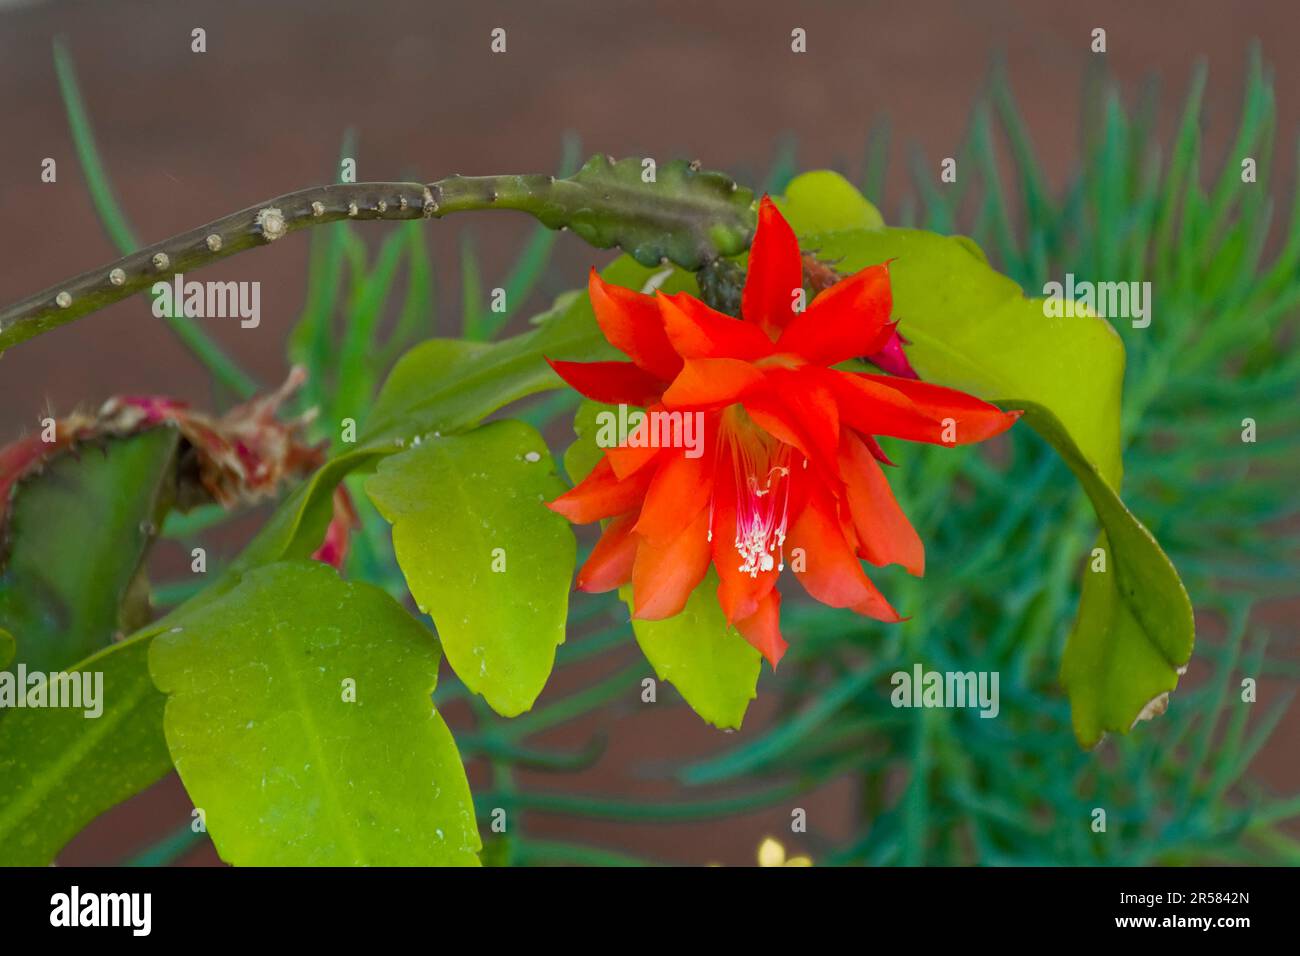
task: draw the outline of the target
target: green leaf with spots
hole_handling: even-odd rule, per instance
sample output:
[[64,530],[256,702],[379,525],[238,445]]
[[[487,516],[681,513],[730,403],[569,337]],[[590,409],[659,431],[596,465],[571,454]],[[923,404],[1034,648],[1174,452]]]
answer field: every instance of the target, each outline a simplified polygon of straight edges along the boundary
[[530,708],[543,688],[553,666],[556,647],[563,642],[577,544],[567,522],[543,504],[565,492],[541,435],[525,423],[506,419],[464,434],[434,438],[384,460],[366,483],[366,491],[382,515],[393,525],[393,547],[413,597],[433,618],[449,662],[469,690],[482,695],[499,714],[512,717]]
[[0,624],[20,641],[16,660],[35,672],[65,669],[145,623],[150,615],[141,565],[174,495],[178,432],[162,427],[127,438],[110,438],[81,444],[76,452],[57,452],[40,472],[21,481],[14,490],[11,508],[3,529],[3,570],[0,574]]
[[435,637],[376,586],[342,581],[329,566],[313,562],[284,562],[248,571],[237,587],[153,639],[149,666],[157,686],[168,695],[164,722],[168,749],[194,804],[204,810],[207,828],[223,860],[236,865],[475,865],[480,844],[468,785],[455,742],[431,702],[439,658]]
[[[1123,342],[1103,318],[1054,316],[1041,299],[1026,298],[1017,284],[989,268],[977,247],[968,239],[908,229],[837,229],[800,236],[803,247],[816,249],[845,273],[890,259],[895,312],[911,363],[923,379],[960,389],[1005,407],[1025,409],[1027,422],[1060,453],[1080,481],[1104,527],[1103,546],[1114,552],[1106,575],[1092,575],[1085,583],[1080,611],[1066,648],[1061,678],[1071,698],[1074,727],[1081,744],[1092,747],[1106,731],[1127,732],[1139,716],[1158,711],[1158,698],[1173,688],[1191,653],[1194,637],[1192,606],[1174,568],[1153,537],[1123,504],[1118,495],[1122,477],[1120,417],[1124,364]],[[786,206],[797,221],[823,221],[812,199],[817,183],[839,194],[843,187],[804,176],[792,183]]]
[[10,709],[0,723],[0,866],[47,866],[66,843],[99,814],[162,778],[172,767],[162,730],[163,698],[151,680],[146,666],[147,640],[133,639],[110,647],[68,669],[68,674],[83,683],[88,674],[98,716],[86,717],[87,708]]
[[[718,578],[711,568],[705,578],[691,595],[681,613],[671,618],[657,621],[632,620],[637,642],[659,679],[672,683],[695,712],[707,722],[723,729],[739,729],[750,700],[755,698],[762,656],[735,629],[728,626],[717,598]],[[620,593],[631,609],[631,590],[625,586]]]

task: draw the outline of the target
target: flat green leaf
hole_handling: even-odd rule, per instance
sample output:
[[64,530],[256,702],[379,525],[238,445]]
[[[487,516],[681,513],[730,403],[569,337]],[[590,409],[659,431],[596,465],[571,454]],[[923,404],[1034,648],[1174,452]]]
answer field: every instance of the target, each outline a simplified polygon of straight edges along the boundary
[[886,225],[879,212],[851,183],[838,173],[826,170],[804,173],[790,182],[783,197],[773,200],[797,234],[801,236],[848,230],[878,229]]
[[[384,383],[369,414],[363,434],[370,446],[385,444],[393,448],[429,430],[453,431],[456,425],[472,424],[482,417],[472,402],[462,400],[460,393],[473,391],[479,383],[467,380],[467,369],[482,367],[487,389],[494,383],[491,364],[481,360],[491,352],[500,357],[500,345],[455,339],[431,339],[416,345],[400,358]],[[518,398],[540,390],[532,377],[522,377],[513,392]],[[457,407],[449,411],[443,406],[456,403]],[[492,400],[483,394],[484,403]]]
[[[801,237],[802,244],[837,262],[837,268],[847,273],[890,258],[895,312],[910,361],[924,380],[955,387],[1007,407],[1026,410],[1026,422],[1046,438],[1071,467],[1092,502],[1114,552],[1109,573],[1086,579],[1079,614],[1066,649],[1061,679],[1070,695],[1075,731],[1082,744],[1092,747],[1106,731],[1126,732],[1159,696],[1173,688],[1191,653],[1194,635],[1192,605],[1167,555],[1118,497],[1121,480],[1120,410],[1124,365],[1123,343],[1105,320],[1090,316],[1050,317],[1039,299],[1027,299],[1015,283],[991,270],[973,242],[914,230],[886,229],[842,230]],[[797,181],[790,187],[793,199],[810,192]]]
[[149,614],[140,567],[172,498],[175,486],[175,459],[179,438],[175,429],[159,428],[127,438],[112,438],[82,445],[76,453],[58,452],[40,472],[17,485],[8,518],[0,586],[0,625],[21,640],[17,660],[35,671],[57,671],[75,663],[146,622]]
[[568,523],[543,505],[567,490],[557,475],[543,439],[530,425],[510,420],[492,423],[468,433],[431,439],[381,462],[365,489],[382,515],[393,524],[393,547],[413,597],[433,618],[450,665],[470,690],[483,696],[498,713],[512,717],[530,708],[545,684],[554,663],[555,648],[564,640],[568,599],[577,547]]
[[[674,617],[658,621],[632,620],[637,642],[659,679],[672,683],[695,712],[707,722],[724,729],[739,729],[750,700],[754,699],[762,657],[735,629],[728,626],[716,596],[718,584],[716,573],[711,570],[691,595],[683,611]],[[631,607],[631,591],[626,587],[619,593]]]
[[1077,618],[1062,659],[1061,680],[1071,697],[1074,732],[1085,746],[1094,746],[1105,732],[1128,732],[1139,720],[1163,714],[1168,693],[1174,690],[1192,652],[1194,633],[1193,608],[1176,570],[1151,533],[1126,507],[1115,490],[1104,480],[1094,465],[1083,457],[1050,411],[1023,401],[1027,421],[1055,447],[1083,486],[1104,528],[1095,545],[1105,556],[1105,571],[1093,570],[1094,561],[1088,561]]
[[239,865],[475,865],[480,844],[468,785],[453,738],[430,702],[439,660],[434,637],[385,593],[368,584],[342,581],[330,567],[315,562],[286,562],[249,571],[237,587],[185,622],[156,636],[150,650],[150,668],[156,683],[168,696],[165,717],[166,740],[177,769],[224,861]]
[[0,628],[0,668],[7,667],[14,658],[16,654],[16,642],[13,636],[6,630]]
[[146,667],[147,640],[133,639],[110,647],[67,670],[78,678],[102,674],[102,686],[90,690],[102,710],[97,717],[88,717],[86,708],[12,709],[0,723],[0,866],[46,866],[71,838],[96,816],[162,778],[172,768],[162,731],[163,697],[155,688]]

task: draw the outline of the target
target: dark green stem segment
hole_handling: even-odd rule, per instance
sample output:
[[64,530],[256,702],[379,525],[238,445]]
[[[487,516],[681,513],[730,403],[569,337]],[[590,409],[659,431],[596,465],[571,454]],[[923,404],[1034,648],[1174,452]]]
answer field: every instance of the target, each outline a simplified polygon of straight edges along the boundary
[[529,213],[551,229],[570,229],[597,248],[621,247],[644,265],[670,262],[694,271],[720,257],[738,254],[749,246],[755,223],[753,194],[720,173],[701,171],[698,164],[675,161],[656,168],[650,160],[630,159],[615,161],[596,155],[574,176],[563,179],[542,175],[471,177],[454,176],[431,184],[391,182],[328,185],[286,194],[139,250],[112,263],[81,274],[0,310],[0,351],[187,272],[254,247],[275,242],[290,232],[339,219],[404,220],[441,217],[452,212],[506,208]]

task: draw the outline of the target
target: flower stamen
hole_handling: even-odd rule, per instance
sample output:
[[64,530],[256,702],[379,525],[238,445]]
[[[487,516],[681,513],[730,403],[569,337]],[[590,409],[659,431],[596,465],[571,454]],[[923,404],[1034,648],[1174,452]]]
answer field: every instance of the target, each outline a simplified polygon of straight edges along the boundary
[[741,560],[738,570],[755,578],[760,573],[784,569],[784,543],[787,531],[791,448],[756,429],[738,430],[729,435],[736,486],[736,524],[734,545]]

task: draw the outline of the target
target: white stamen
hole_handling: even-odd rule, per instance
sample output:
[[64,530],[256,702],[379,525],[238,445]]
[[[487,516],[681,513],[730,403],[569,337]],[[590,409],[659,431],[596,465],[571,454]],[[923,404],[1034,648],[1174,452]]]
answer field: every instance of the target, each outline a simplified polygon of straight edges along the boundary
[[784,566],[783,553],[788,517],[789,475],[789,447],[777,442],[760,442],[749,444],[739,441],[731,443],[736,477],[736,528],[735,545],[741,560],[738,570],[753,577]]

